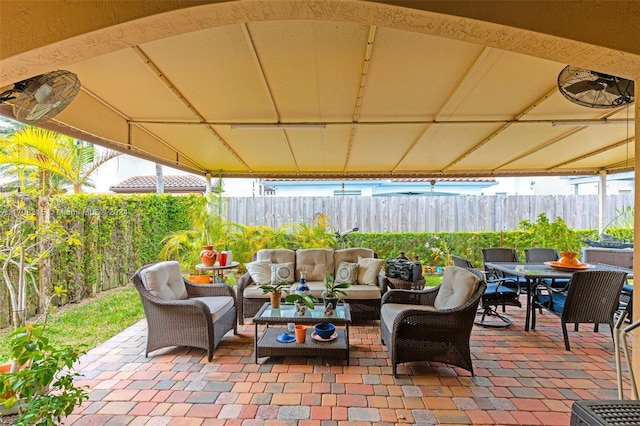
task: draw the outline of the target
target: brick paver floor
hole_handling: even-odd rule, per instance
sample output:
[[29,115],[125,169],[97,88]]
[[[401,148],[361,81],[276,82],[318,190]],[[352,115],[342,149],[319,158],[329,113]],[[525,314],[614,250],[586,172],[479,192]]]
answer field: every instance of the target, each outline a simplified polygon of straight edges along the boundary
[[[78,366],[82,377],[78,384],[89,386],[90,400],[64,420],[64,425],[347,425],[384,424],[455,425],[569,425],[572,402],[583,399],[618,400],[612,338],[606,325],[594,334],[592,326],[582,324],[580,332],[570,332],[572,352],[565,352],[559,319],[549,314],[538,315],[537,330],[524,332],[524,309],[508,308],[507,314],[514,321],[509,329],[474,328],[472,335],[472,355],[476,375],[443,364],[413,363],[399,366],[400,378],[392,377],[387,351],[381,343],[378,322],[355,325],[351,328],[351,363],[313,358],[263,358],[255,365],[253,354],[253,325],[240,326],[238,335],[227,335],[216,351],[212,362],[207,362],[204,350],[171,348],[154,352],[145,358],[146,320],[141,321],[85,355]],[[624,392],[629,393],[628,373]]]

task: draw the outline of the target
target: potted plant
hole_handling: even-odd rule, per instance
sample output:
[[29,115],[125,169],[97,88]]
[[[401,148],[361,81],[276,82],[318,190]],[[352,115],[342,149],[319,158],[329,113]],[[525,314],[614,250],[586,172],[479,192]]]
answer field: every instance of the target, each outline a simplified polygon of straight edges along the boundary
[[270,303],[273,308],[279,308],[282,295],[282,292],[285,291],[286,292],[291,284],[285,282],[281,282],[275,285],[263,285],[257,286],[263,290],[263,294],[270,294]]
[[46,327],[43,323],[16,328],[12,336],[11,353],[19,367],[15,371],[8,373],[0,373],[0,411],[3,415],[18,414],[14,424],[20,426],[39,424],[47,425],[60,424],[61,418],[70,414],[89,397],[85,390],[74,385],[73,380],[78,374],[72,371],[74,364],[85,351],[68,345],[53,346],[44,334]]
[[328,307],[329,303],[335,309],[339,300],[348,295],[348,294],[344,289],[351,287],[351,283],[347,282],[340,283],[336,284],[334,274],[330,273],[323,278],[323,282],[325,289],[322,295],[324,302],[325,307]]
[[306,295],[295,293],[286,296],[285,301],[289,303],[293,303],[296,307],[296,314],[300,316],[306,314],[306,308],[314,309],[315,304],[318,300],[317,298],[311,295]]

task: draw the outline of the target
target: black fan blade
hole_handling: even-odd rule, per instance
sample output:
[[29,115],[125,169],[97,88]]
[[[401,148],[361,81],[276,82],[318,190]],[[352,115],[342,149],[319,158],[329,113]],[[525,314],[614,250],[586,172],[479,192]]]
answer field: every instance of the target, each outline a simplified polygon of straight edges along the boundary
[[586,81],[579,81],[573,84],[564,87],[564,90],[573,94],[577,94],[592,90],[601,91],[607,86],[598,81],[584,80]]
[[607,85],[605,89],[607,92],[618,96],[623,95],[634,96],[634,81],[625,79],[619,79]]
[[11,89],[1,93],[0,94],[0,103],[16,98],[17,97],[12,95],[16,92],[12,89]]

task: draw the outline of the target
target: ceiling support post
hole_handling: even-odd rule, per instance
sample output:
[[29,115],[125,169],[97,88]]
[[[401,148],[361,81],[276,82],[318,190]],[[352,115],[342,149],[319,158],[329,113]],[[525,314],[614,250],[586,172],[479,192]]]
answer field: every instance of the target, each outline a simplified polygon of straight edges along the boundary
[[598,187],[599,205],[599,213],[598,234],[601,235],[604,231],[605,227],[608,222],[607,212],[606,208],[607,190],[607,173],[604,169],[599,172],[599,183]]
[[[640,216],[638,213],[640,210],[640,200],[638,196],[640,192],[640,155],[634,155],[635,162],[634,166],[634,242],[640,242]],[[638,138],[640,129],[640,102],[636,101],[634,104],[635,112],[634,152],[639,152]],[[634,309],[632,315],[632,321],[637,321],[640,317],[640,291],[634,291],[633,294]],[[640,354],[640,328],[636,328],[633,332],[633,338],[632,349],[634,354]],[[632,356],[632,367],[635,377],[640,377],[640,356]],[[640,73],[635,76],[635,100],[640,99]],[[640,256],[634,256],[633,261],[633,267],[634,271],[640,271]]]
[[205,172],[205,183],[206,187],[205,192],[207,194],[211,193],[212,188],[211,183],[211,174],[207,172],[206,174]]

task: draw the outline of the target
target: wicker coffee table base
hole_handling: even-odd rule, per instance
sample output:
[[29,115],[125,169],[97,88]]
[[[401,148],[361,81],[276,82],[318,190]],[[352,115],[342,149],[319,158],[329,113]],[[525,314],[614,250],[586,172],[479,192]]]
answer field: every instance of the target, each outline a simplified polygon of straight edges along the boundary
[[267,327],[259,338],[256,334],[256,345],[255,354],[256,364],[260,357],[278,356],[285,357],[319,357],[333,359],[345,359],[349,366],[349,346],[345,329],[336,329],[337,338],[331,341],[318,341],[312,338],[313,328],[307,328],[305,343],[282,343],[277,340],[277,336],[287,331],[287,328],[275,327]]

